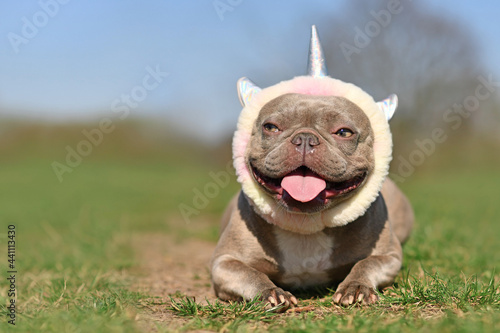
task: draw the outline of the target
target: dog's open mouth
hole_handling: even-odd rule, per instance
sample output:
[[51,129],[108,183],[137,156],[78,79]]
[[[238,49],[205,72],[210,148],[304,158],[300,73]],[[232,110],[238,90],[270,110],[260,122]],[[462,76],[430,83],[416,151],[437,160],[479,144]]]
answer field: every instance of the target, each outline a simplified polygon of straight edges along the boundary
[[340,196],[352,191],[360,186],[366,178],[366,172],[358,175],[348,180],[340,182],[332,182],[326,180],[305,166],[302,166],[281,178],[273,178],[265,176],[259,172],[256,168],[252,167],[253,174],[258,183],[260,184],[270,192],[277,195],[277,198],[280,199],[284,196],[290,197],[294,200],[300,203],[306,203],[319,200],[325,204],[329,199]]

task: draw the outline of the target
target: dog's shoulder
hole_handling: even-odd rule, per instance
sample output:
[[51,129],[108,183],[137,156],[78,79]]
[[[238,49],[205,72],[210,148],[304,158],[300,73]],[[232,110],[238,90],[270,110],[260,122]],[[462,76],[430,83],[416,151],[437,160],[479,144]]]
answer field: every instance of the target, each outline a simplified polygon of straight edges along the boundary
[[401,243],[404,243],[408,238],[411,232],[414,222],[414,213],[411,204],[407,198],[391,179],[386,179],[383,185],[381,192],[387,208],[390,221],[394,232]]
[[279,255],[273,230],[274,226],[263,220],[260,216],[256,214],[245,195],[240,191],[232,200],[223,217],[221,235],[213,257],[214,259],[223,255],[228,255],[260,271],[270,274],[277,273],[277,263],[279,259]]

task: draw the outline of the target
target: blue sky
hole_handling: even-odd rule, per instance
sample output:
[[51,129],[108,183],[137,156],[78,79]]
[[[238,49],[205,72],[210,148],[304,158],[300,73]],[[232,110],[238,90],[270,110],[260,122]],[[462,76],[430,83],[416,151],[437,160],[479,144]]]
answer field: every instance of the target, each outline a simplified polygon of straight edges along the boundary
[[[31,119],[57,121],[97,119],[113,113],[113,103],[141,87],[149,69],[157,68],[169,74],[129,111],[134,116],[153,116],[186,130],[193,131],[204,138],[219,138],[233,130],[240,110],[235,87],[236,80],[242,76],[248,76],[264,87],[304,73],[311,24],[322,22],[339,13],[344,1],[264,1],[234,0],[180,1],[154,0],[144,1],[118,0],[110,1],[42,0],[38,1],[1,1],[0,6],[0,110],[6,116],[14,115]],[[500,78],[500,19],[500,3],[496,1],[437,1],[426,0],[422,7],[461,23],[476,40],[481,62],[488,73]],[[35,32],[26,27],[26,21],[35,26]],[[218,13],[214,5],[223,3]],[[317,25],[321,36],[321,25]]]

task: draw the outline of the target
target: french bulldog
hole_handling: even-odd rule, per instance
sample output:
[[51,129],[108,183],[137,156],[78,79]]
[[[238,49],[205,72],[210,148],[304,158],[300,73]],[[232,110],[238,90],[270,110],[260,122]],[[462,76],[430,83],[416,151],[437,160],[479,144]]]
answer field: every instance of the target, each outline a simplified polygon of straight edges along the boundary
[[[291,292],[297,289],[318,286],[337,286],[332,302],[344,305],[356,303],[370,304],[378,301],[377,289],[391,284],[402,266],[402,245],[410,235],[414,218],[410,202],[391,180],[386,178],[391,157],[392,144],[388,121],[395,108],[394,99],[377,103],[360,88],[309,70],[310,76],[297,77],[261,91],[247,79],[240,80],[240,96],[245,104],[233,142],[234,166],[243,188],[230,203],[222,219],[221,235],[213,256],[211,274],[215,293],[222,300],[248,300],[259,297],[282,311],[299,304]],[[318,37],[313,26],[313,40]]]

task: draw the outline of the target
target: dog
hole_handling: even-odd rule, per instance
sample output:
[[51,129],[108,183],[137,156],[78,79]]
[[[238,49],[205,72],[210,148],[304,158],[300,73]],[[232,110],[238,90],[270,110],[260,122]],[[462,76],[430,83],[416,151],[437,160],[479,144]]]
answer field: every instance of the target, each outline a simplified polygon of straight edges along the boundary
[[238,82],[240,100],[244,106],[233,141],[233,161],[242,190],[231,202],[223,215],[220,238],[212,258],[211,276],[216,295],[223,300],[249,300],[259,297],[273,307],[283,311],[298,304],[297,298],[291,292],[297,289],[319,286],[337,286],[332,301],[345,306],[355,303],[371,304],[378,301],[377,289],[392,284],[402,265],[402,245],[410,235],[414,218],[412,208],[407,198],[387,176],[392,153],[392,139],[388,123],[397,105],[397,97],[393,95],[378,104],[359,87],[328,77],[316,29],[313,25],[309,61],[309,75],[296,77],[265,89],[261,89],[245,77]]

